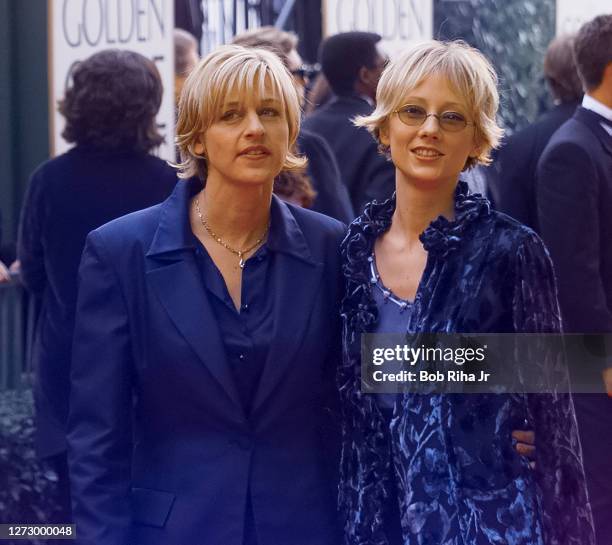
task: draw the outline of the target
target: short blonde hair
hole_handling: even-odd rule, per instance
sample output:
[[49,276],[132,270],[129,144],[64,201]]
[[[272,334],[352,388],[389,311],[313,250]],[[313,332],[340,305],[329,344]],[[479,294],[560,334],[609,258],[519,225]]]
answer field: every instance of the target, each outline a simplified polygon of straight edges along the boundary
[[233,45],[227,45],[219,47],[202,59],[186,80],[179,100],[176,133],[176,142],[180,155],[181,161],[173,166],[178,169],[180,178],[188,178],[196,176],[205,181],[207,176],[206,157],[196,154],[194,147],[216,118],[227,95],[235,89],[241,96],[249,96],[256,92],[263,95],[267,83],[271,84],[273,91],[282,103],[289,130],[288,152],[283,165],[283,170],[291,170],[303,168],[306,163],[305,159],[296,155],[291,152],[300,130],[300,107],[299,96],[291,76],[279,58],[273,53],[264,49],[254,49]]
[[439,74],[447,78],[451,86],[464,97],[475,125],[475,139],[480,148],[478,157],[468,157],[464,170],[479,164],[491,164],[490,152],[499,145],[503,131],[496,121],[499,99],[497,88],[497,76],[493,67],[481,52],[462,41],[443,42],[432,40],[417,45],[402,52],[392,59],[382,74],[377,89],[377,105],[372,115],[359,117],[354,120],[356,125],[366,127],[379,143],[381,151],[388,155],[389,149],[380,142],[380,130],[388,121],[390,115],[401,106],[406,95],[430,75]]

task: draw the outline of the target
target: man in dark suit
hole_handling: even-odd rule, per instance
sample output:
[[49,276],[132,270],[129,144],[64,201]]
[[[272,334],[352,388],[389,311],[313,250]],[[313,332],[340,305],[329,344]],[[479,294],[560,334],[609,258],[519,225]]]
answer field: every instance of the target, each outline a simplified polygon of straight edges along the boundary
[[319,134],[328,142],[335,155],[344,184],[347,186],[355,213],[361,213],[365,204],[374,199],[383,200],[391,196],[394,188],[395,172],[393,164],[380,154],[375,141],[365,128],[353,126],[352,119],[358,116],[371,114],[374,109],[376,88],[386,60],[376,46],[382,37],[376,34],[364,32],[349,32],[331,36],[323,42],[320,53],[322,70],[336,97],[305,119],[303,126],[306,130]]
[[[612,14],[597,17],[583,26],[576,37],[574,49],[577,66],[586,92],[581,108],[553,135],[538,164],[537,196],[539,221],[542,235],[549,248],[558,278],[559,298],[565,331],[572,333],[612,333]],[[612,357],[601,368],[593,369],[591,379],[601,393],[575,394],[576,411],[581,435],[586,473],[599,545],[609,544],[612,533],[612,463]]]
[[567,35],[554,39],[547,49],[544,61],[544,72],[555,106],[543,115],[534,123],[510,136],[499,151],[493,168],[498,174],[489,185],[492,198],[498,209],[537,231],[536,186],[536,170],[538,161],[552,134],[566,121],[572,116],[583,95],[582,87],[573,56],[573,36]]

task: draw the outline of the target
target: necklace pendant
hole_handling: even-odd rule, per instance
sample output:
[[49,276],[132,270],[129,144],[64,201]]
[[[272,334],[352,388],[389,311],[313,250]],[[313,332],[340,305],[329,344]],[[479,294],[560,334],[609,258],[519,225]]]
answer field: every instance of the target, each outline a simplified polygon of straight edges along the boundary
[[241,257],[239,261],[239,265],[241,269],[244,269],[245,266],[245,262],[243,258]]

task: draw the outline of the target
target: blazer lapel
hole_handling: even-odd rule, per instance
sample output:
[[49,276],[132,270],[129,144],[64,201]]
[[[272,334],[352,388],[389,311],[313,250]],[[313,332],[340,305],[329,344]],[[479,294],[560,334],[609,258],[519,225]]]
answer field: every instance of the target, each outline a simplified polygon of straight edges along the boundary
[[191,256],[186,255],[184,259],[147,272],[147,276],[154,291],[178,330],[202,362],[227,393],[231,400],[240,407],[242,406],[227,360],[216,318],[211,308],[195,262]]
[[178,183],[172,195],[164,202],[158,227],[147,255],[148,264],[147,279],[175,326],[188,344],[235,404],[243,411],[234,380],[228,365],[224,347],[217,322],[207,297],[192,251],[194,245],[189,222],[189,201],[192,195],[201,188],[201,183],[192,180]]
[[268,398],[295,360],[298,351],[302,343],[310,321],[310,315],[318,294],[323,271],[323,264],[314,260],[301,230],[285,204],[279,202],[274,198],[272,208],[273,218],[282,215],[283,228],[274,230],[280,235],[276,243],[273,271],[274,321],[272,341],[253,406],[253,412]]

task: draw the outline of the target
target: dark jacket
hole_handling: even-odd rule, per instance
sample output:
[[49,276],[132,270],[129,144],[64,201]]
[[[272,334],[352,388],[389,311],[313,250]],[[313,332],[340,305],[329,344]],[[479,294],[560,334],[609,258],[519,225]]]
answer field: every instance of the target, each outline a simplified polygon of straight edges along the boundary
[[334,153],[344,183],[348,189],[355,214],[361,213],[365,204],[375,199],[381,201],[389,198],[395,187],[395,166],[379,153],[377,143],[365,128],[353,126],[352,119],[359,115],[370,115],[374,108],[363,99],[356,96],[349,97],[337,97],[306,118],[303,124],[304,129],[320,135],[327,141]]
[[566,332],[591,333],[612,332],[612,138],[599,123],[605,119],[591,111],[579,107],[572,118],[562,125],[550,140],[538,164],[538,210],[541,233],[550,251],[558,279],[559,299]]
[[299,136],[297,144],[299,149],[308,158],[308,175],[317,194],[311,209],[334,218],[346,224],[350,223],[355,218],[347,188],[342,182],[340,172],[333,153],[326,141],[321,136],[302,129]]
[[[601,122],[611,123],[592,111],[579,107],[572,118],[562,125],[552,137],[539,162],[537,196],[540,227],[542,236],[550,250],[558,281],[560,306],[566,331],[570,333],[612,333],[612,136],[601,126]],[[575,395],[575,403],[584,455],[585,467],[599,545],[608,544],[612,533],[612,467],[609,462],[612,449],[612,399],[605,395],[601,373],[603,366],[612,367],[612,359],[608,350],[608,359],[598,360],[601,364],[585,362],[579,380],[598,385],[597,393]]]
[[68,152],[41,165],[31,177],[21,216],[18,249],[22,279],[27,289],[41,300],[41,313],[38,320],[33,349],[34,366],[36,370],[36,445],[39,456],[50,456],[66,450],[65,441],[69,394],[70,370],[70,358],[77,291],[77,272],[86,237],[90,231],[115,218],[162,201],[170,194],[176,182],[175,171],[157,157],[142,152],[104,152],[77,146]]
[[69,455],[75,520],[79,543],[90,545],[242,545],[246,498],[250,490],[255,529],[261,544],[334,545],[338,543],[336,506],[337,434],[333,432],[334,378],[339,356],[340,241],[346,227],[329,217],[286,204],[273,196],[268,249],[273,253],[270,271],[274,278],[274,336],[250,414],[247,418],[231,372],[218,326],[193,254],[193,237],[189,223],[189,200],[202,184],[180,181],[171,197],[160,205],[116,220],[91,233],[83,255],[74,348],[69,443]]
[[[386,544],[383,504],[391,471],[396,477],[405,542],[410,545],[424,542],[463,544],[506,542],[513,544],[580,545],[592,544],[594,539],[572,403],[569,394],[541,394],[501,395],[489,394],[417,395],[405,394],[397,401],[391,427],[386,425],[374,397],[360,392],[360,336],[374,328],[378,313],[373,297],[369,261],[376,239],[389,229],[395,206],[394,198],[382,204],[371,204],[351,226],[342,246],[343,264],[347,293],[342,305],[344,358],[340,381],[344,417],[340,504],[345,514],[345,530],[350,544]],[[455,220],[435,219],[420,237],[428,256],[408,324],[408,332],[481,333],[560,332],[560,322],[551,263],[544,246],[535,233],[506,216],[490,210],[488,201],[479,195],[468,195],[466,183],[461,182],[456,191]],[[538,445],[535,471],[512,449],[511,430],[526,420],[535,431]],[[554,368],[559,382],[546,384],[554,362],[542,361],[543,391],[555,392],[558,384],[568,392],[567,372]],[[440,437],[438,448],[429,448],[429,437]]]
[[535,230],[538,231],[536,195],[536,182],[537,164],[550,138],[559,127],[572,116],[578,105],[577,102],[559,104],[544,114],[534,123],[509,137],[497,153],[493,169],[498,173],[488,187],[495,203],[496,208]]

